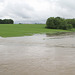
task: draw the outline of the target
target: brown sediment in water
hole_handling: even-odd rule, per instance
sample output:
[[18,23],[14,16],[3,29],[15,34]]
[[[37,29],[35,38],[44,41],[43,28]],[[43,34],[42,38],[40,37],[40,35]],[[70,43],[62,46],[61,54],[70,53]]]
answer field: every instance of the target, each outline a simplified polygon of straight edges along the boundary
[[23,37],[12,37],[4,38],[0,38],[0,75],[42,75],[40,74],[47,75],[75,75],[75,70],[74,72],[75,68],[75,35],[58,36],[55,36],[47,37],[47,35],[42,35],[38,34],[40,35],[27,36]]
[[71,35],[75,35],[75,32],[55,32],[53,33],[46,33],[46,35],[50,37],[51,36],[64,36]]

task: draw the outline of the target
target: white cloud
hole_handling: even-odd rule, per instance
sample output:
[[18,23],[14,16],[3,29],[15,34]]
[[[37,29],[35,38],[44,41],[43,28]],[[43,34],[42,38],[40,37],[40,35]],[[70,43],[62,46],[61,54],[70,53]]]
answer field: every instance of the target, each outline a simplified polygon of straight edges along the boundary
[[75,17],[74,12],[75,14],[75,9],[74,11],[75,7],[74,5],[75,1],[73,0],[0,0],[0,18],[11,18],[16,22],[31,23],[39,22],[40,23],[45,23],[47,18],[50,17],[61,16],[59,17],[70,18],[68,17],[72,18],[70,17]]

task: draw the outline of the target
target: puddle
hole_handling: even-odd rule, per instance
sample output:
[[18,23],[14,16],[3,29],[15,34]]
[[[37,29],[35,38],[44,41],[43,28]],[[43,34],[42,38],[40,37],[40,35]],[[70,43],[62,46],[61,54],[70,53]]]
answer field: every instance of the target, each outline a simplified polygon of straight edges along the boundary
[[0,37],[0,75],[42,75],[40,74],[47,75],[75,75],[75,70],[74,72],[75,68],[75,35],[59,36],[52,36],[50,37],[44,34],[37,34],[32,36],[16,37],[10,37],[4,38]]

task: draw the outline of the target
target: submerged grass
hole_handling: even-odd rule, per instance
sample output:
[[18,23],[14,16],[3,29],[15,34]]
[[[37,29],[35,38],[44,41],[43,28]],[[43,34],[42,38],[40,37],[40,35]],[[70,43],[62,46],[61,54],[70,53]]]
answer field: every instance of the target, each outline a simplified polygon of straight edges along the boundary
[[52,34],[56,34],[54,33],[59,34],[61,32],[74,32],[75,30],[75,29],[70,30],[66,30],[54,29],[46,29],[45,26],[47,25],[43,24],[0,24],[0,36],[5,37],[9,37],[22,36],[28,35],[39,34],[45,33]]

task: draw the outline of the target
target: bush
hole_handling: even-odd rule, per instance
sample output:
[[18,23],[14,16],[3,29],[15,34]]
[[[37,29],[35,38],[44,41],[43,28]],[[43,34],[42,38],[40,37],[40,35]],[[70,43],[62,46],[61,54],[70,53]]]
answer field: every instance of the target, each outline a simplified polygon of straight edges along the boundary
[[68,30],[73,28],[72,24],[68,24],[67,27]]
[[73,28],[74,27],[70,24],[65,24],[67,25],[63,25],[62,29],[65,30],[69,30]]
[[67,21],[64,19],[59,17],[53,18],[55,17],[51,17],[47,19],[46,24],[46,28],[53,29],[65,29],[63,30],[72,29],[73,28],[71,24],[67,24]]
[[72,24],[73,28],[75,28],[75,19],[66,19],[66,20],[68,24]]
[[14,21],[11,19],[2,19],[4,20],[0,19],[0,24],[14,24]]
[[54,17],[50,17],[52,18],[48,18],[46,24],[47,26],[45,27],[53,29],[55,28],[54,23]]

